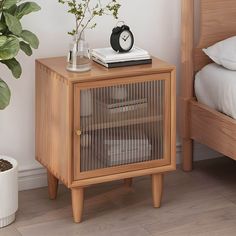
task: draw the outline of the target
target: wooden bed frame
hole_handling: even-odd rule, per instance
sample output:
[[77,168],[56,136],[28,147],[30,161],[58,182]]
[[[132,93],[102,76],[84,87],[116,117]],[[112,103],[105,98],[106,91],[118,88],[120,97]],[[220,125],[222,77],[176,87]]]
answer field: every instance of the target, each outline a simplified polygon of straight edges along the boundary
[[186,171],[192,171],[193,155],[193,142],[194,140],[207,146],[235,160],[236,160],[236,120],[229,117],[208,107],[197,102],[194,96],[194,79],[195,73],[212,61],[202,52],[202,49],[229,37],[236,35],[236,0],[198,0],[200,3],[200,35],[196,47],[194,43],[195,35],[195,23],[194,16],[196,4],[196,0],[182,0],[182,68],[181,91],[181,126],[182,147],[183,157],[183,169]]

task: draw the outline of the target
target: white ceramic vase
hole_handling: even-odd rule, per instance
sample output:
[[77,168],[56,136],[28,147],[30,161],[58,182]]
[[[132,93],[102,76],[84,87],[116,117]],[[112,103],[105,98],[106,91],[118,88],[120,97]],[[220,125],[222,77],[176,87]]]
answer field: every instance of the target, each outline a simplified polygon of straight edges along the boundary
[[18,166],[17,161],[11,158],[4,156],[0,155],[0,159],[3,159],[9,161],[13,166],[13,168],[9,170],[2,172],[0,172],[0,228],[4,227],[12,223],[15,219],[15,214],[18,208]]

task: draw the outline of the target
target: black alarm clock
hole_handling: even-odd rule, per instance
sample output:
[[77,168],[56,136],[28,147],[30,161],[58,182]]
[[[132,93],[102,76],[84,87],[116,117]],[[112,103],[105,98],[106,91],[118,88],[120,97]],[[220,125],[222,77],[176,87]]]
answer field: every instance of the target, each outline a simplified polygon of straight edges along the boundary
[[112,31],[112,33],[110,39],[110,43],[112,48],[117,52],[127,52],[131,50],[134,44],[134,38],[133,34],[130,29],[130,27],[124,24],[121,26],[116,26]]

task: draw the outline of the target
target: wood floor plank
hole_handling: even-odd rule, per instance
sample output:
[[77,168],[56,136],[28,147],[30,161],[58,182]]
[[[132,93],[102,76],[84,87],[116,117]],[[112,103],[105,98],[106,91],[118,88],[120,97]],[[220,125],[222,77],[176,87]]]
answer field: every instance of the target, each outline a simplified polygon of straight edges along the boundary
[[[174,221],[170,221],[169,226],[164,229],[160,224],[155,225],[155,227],[150,227],[148,231],[153,236],[168,236],[189,235],[193,236],[198,235],[215,235],[224,232],[226,233],[228,229],[232,229],[228,233],[234,229],[236,229],[236,207],[230,207],[228,208],[222,208],[217,210],[205,212],[206,213],[189,215],[185,217],[178,218]],[[227,234],[220,234],[225,236]],[[236,234],[231,234],[232,236]]]
[[10,225],[11,226],[3,227],[5,228],[0,228],[0,236],[23,236],[14,228],[16,227],[14,227]]

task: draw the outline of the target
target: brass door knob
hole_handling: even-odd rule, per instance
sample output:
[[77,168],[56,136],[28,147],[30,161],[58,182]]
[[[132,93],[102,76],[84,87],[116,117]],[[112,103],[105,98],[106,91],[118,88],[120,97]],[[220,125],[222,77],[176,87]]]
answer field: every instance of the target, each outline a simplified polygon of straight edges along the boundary
[[77,130],[76,133],[77,136],[81,136],[82,133],[81,130]]

